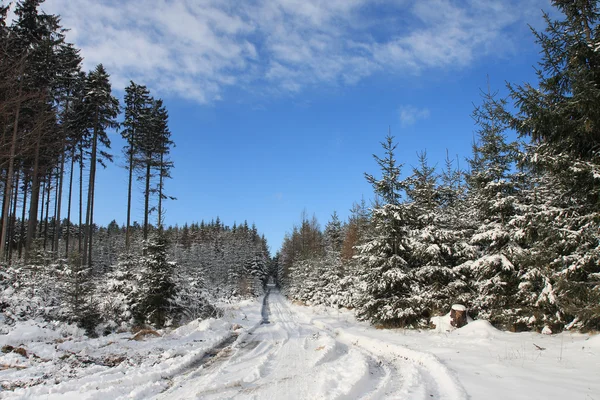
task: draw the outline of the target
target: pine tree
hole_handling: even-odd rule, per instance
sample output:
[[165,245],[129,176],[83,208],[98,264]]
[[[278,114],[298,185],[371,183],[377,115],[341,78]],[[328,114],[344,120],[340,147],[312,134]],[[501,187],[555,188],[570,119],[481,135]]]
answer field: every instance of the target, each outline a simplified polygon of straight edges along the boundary
[[95,190],[96,168],[98,162],[103,163],[104,159],[112,161],[112,157],[103,150],[98,150],[100,144],[110,149],[110,141],[107,135],[107,129],[116,128],[117,126],[116,118],[119,112],[119,101],[111,94],[111,86],[109,80],[109,75],[100,63],[93,71],[89,73],[86,82],[86,95],[84,99],[85,108],[89,119],[91,132],[91,141],[90,170],[88,184],[88,194],[86,218],[86,239],[84,246],[83,263],[87,261],[88,265],[92,266],[93,221]]
[[[64,33],[61,28],[58,16],[41,13],[39,7],[43,0],[25,0],[17,3],[15,10],[17,18],[10,28],[16,39],[12,44],[11,55],[22,59],[21,69],[18,75],[19,89],[13,123],[13,140],[17,132],[22,133],[21,149],[31,160],[31,171],[29,175],[31,179],[29,217],[25,250],[26,259],[30,257],[33,244],[37,234],[41,181],[52,169],[57,159],[57,146],[59,133],[52,94],[57,73],[58,50],[64,44]],[[7,212],[8,201],[4,201],[3,213]],[[10,193],[5,193],[5,200],[10,198]],[[27,93],[26,100],[22,98],[22,93]],[[10,176],[7,183],[14,178]],[[2,230],[6,235],[6,229]]]
[[131,81],[129,86],[125,90],[124,122],[122,124],[123,128],[121,132],[122,137],[127,141],[124,152],[128,159],[128,163],[127,168],[129,173],[128,186],[126,229],[126,249],[129,250],[131,241],[131,210],[132,188],[132,182],[135,168],[138,168],[139,138],[144,137],[145,131],[150,129],[151,106],[152,101],[148,89],[142,85],[138,85]]
[[155,103],[153,108],[154,124],[154,129],[156,130],[158,158],[157,156],[156,168],[159,180],[155,190],[158,198],[157,213],[157,225],[160,229],[163,223],[163,200],[176,200],[171,196],[166,196],[164,188],[165,184],[165,180],[171,178],[170,171],[174,167],[174,163],[169,159],[171,148],[174,147],[174,143],[171,139],[171,133],[168,126],[168,111],[164,106],[162,100],[158,99]]
[[65,240],[65,258],[68,258],[71,251],[71,234],[76,232],[71,223],[72,209],[73,182],[76,171],[76,164],[78,164],[79,180],[79,190],[77,235],[78,243],[77,252],[82,254],[83,250],[83,173],[86,153],[90,147],[90,139],[88,130],[89,126],[89,114],[85,102],[87,73],[80,71],[73,84],[73,94],[71,104],[71,108],[68,110],[65,123],[68,125],[67,129],[69,134],[68,141],[68,145],[71,159],[69,177],[69,188],[67,210],[67,230]]

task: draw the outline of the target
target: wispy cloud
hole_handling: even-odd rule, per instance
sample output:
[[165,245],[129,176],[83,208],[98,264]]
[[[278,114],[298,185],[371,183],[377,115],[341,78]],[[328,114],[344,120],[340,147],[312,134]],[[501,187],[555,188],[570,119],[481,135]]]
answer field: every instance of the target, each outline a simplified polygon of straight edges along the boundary
[[448,0],[432,0],[413,2],[402,0],[255,0],[247,2],[232,0],[148,0],[141,2],[130,0],[49,0],[42,6],[47,12],[61,15],[64,26],[71,29],[67,38],[82,48],[86,68],[91,69],[96,63],[104,63],[112,74],[114,87],[123,87],[132,79],[148,85],[162,96],[170,94],[206,104],[221,99],[226,88],[234,86],[265,93],[295,93],[315,85],[351,85],[377,72],[418,74],[435,68],[463,68],[478,58],[512,51],[517,42],[513,30],[516,25],[526,29],[525,24],[543,8],[549,8],[549,0],[467,0],[460,2]]
[[402,127],[407,127],[414,124],[419,120],[427,119],[430,115],[429,109],[425,108],[418,108],[414,106],[408,105],[404,105],[399,107],[399,116]]

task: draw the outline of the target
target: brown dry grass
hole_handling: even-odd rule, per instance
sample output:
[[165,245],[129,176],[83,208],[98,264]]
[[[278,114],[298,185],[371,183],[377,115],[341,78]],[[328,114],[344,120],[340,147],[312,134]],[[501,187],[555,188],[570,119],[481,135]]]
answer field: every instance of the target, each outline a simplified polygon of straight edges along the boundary
[[150,329],[142,329],[137,332],[130,340],[134,340],[139,341],[144,339],[149,336],[150,336],[160,337],[160,334],[154,330]]

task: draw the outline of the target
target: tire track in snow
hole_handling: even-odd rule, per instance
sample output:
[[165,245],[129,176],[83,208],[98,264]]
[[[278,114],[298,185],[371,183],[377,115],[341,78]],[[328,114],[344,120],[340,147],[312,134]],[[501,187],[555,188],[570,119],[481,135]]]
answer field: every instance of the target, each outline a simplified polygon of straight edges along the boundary
[[192,398],[219,399],[223,398],[310,399],[344,399],[373,398],[372,394],[391,380],[392,370],[364,351],[353,349],[339,342],[329,333],[310,324],[302,323],[296,313],[291,310],[286,301],[276,290],[264,302],[262,321],[268,320],[269,324],[262,324],[233,345],[233,352],[227,359],[219,363],[218,367],[200,371],[163,394],[160,398]]
[[339,341],[348,345],[360,348],[397,370],[401,378],[398,382],[390,381],[386,387],[382,387],[379,391],[385,391],[383,398],[438,399],[458,400],[469,399],[468,395],[452,371],[433,355],[428,353],[409,349],[400,345],[385,343],[368,336],[338,328],[334,328],[325,322],[318,320],[313,320],[306,316],[307,322],[336,336]]
[[264,299],[261,320],[256,326],[241,335],[221,359],[188,375],[158,398],[189,398],[220,399],[226,398],[247,399],[440,399],[455,400],[468,398],[450,371],[432,355],[381,342],[363,335],[355,329],[348,331],[337,329],[320,320],[315,321],[303,314],[294,311],[278,291],[274,290]]

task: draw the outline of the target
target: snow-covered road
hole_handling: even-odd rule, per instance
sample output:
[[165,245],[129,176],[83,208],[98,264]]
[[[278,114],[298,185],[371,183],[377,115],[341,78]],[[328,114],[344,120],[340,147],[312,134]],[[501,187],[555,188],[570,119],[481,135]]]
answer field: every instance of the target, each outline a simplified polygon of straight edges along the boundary
[[228,399],[401,399],[457,399],[466,398],[464,390],[447,369],[435,357],[401,348],[397,349],[356,335],[350,336],[337,334],[323,322],[316,325],[307,317],[292,310],[287,302],[277,290],[272,289],[265,304],[263,323],[254,329],[242,334],[232,346],[224,349],[212,360],[201,367],[174,378],[171,387],[156,398],[165,399]]
[[220,304],[225,314],[219,319],[195,320],[176,328],[167,328],[141,341],[134,340],[130,331],[89,339],[76,327],[37,321],[23,321],[9,327],[8,333],[0,336],[0,347],[9,346],[19,347],[23,352],[0,352],[0,399],[93,400],[118,399],[290,399],[502,399],[597,399],[600,392],[600,336],[567,331],[557,335],[543,335],[531,332],[515,333],[497,331],[485,320],[475,321],[458,330],[449,329],[449,316],[433,318],[437,328],[423,331],[398,329],[382,330],[356,320],[351,311],[324,307],[308,307],[291,304],[273,288],[262,308],[259,300],[248,300]]

